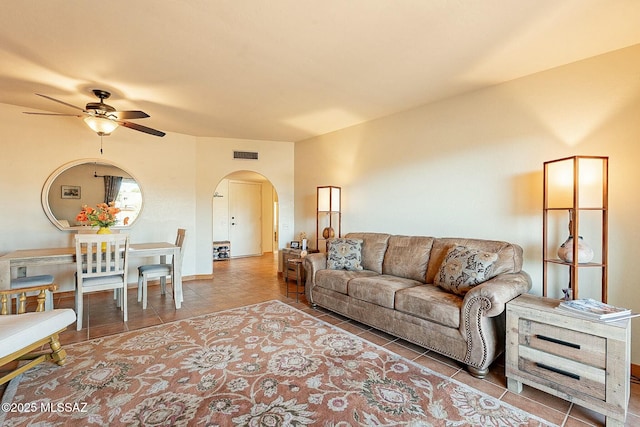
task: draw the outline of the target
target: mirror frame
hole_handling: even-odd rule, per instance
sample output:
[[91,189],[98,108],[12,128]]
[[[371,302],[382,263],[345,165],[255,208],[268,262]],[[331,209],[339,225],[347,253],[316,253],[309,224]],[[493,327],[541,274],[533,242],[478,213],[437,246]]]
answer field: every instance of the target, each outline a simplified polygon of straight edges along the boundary
[[69,162],[64,164],[52,172],[43,185],[41,196],[41,203],[44,213],[54,226],[63,231],[77,231],[79,227],[66,227],[62,225],[54,215],[49,204],[49,194],[53,183],[62,173],[75,166],[91,163],[96,163],[115,167],[120,169],[136,181],[140,190],[142,200],[139,213],[135,220],[126,226],[122,225],[117,225],[110,228],[117,229],[130,229],[137,221],[144,208],[145,201],[144,192],[139,180],[127,170],[114,162],[98,158],[86,158]]

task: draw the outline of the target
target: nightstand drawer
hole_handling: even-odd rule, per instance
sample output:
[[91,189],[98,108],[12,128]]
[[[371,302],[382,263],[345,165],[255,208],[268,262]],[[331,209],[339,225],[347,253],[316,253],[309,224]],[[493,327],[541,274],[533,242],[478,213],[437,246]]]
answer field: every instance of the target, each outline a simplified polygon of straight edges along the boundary
[[602,400],[606,399],[606,370],[596,368],[524,346],[519,346],[518,368],[520,372],[530,374],[554,389],[565,391],[579,392],[591,397]]
[[519,344],[572,360],[603,369],[606,368],[606,338],[568,329],[545,323],[538,322],[524,318],[519,318]]

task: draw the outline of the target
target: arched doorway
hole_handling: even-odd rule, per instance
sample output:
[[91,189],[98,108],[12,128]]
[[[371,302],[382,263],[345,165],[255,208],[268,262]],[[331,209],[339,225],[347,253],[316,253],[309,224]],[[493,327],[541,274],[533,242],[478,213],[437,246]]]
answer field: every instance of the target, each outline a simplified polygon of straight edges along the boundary
[[[214,258],[229,258],[255,256],[260,256],[266,253],[277,251],[278,209],[278,197],[275,188],[269,180],[261,174],[251,171],[236,171],[226,176],[218,183],[213,198],[213,227]],[[216,245],[219,249],[216,253]]]

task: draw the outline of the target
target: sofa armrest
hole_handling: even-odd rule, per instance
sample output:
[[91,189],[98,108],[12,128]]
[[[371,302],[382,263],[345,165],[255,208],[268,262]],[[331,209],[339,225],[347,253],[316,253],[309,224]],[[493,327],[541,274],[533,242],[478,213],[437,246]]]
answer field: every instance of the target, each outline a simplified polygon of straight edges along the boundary
[[485,375],[489,365],[504,349],[505,331],[505,313],[506,303],[521,294],[528,292],[533,287],[528,273],[522,272],[516,273],[501,274],[473,288],[465,295],[461,309],[460,332],[467,342],[467,350],[464,360],[477,374]]
[[322,270],[327,268],[327,257],[325,253],[313,253],[307,255],[304,260],[304,266],[306,273],[307,283],[315,284],[315,274],[318,270]]
[[470,312],[469,304],[477,303],[477,301],[484,301],[488,306],[483,308],[482,312],[484,316],[489,317],[497,316],[504,312],[507,302],[522,294],[526,293],[532,288],[532,282],[530,277],[524,270],[517,273],[501,274],[479,285],[474,287],[465,295],[463,303],[462,312],[466,314]]
[[327,269],[327,257],[326,253],[312,253],[307,255],[304,259],[303,265],[305,269],[306,278],[305,285],[305,297],[309,303],[313,304],[311,290],[316,284],[315,279],[316,271]]

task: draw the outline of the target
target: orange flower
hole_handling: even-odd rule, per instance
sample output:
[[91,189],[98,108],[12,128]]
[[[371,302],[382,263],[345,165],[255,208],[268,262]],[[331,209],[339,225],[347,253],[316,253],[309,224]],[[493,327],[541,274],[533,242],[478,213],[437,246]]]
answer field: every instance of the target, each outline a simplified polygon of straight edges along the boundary
[[89,222],[91,226],[108,227],[115,225],[116,221],[116,215],[120,212],[119,208],[115,207],[115,202],[108,203],[110,204],[102,203],[97,204],[95,209],[86,205],[83,206],[81,211],[76,217],[76,221],[83,222]]

